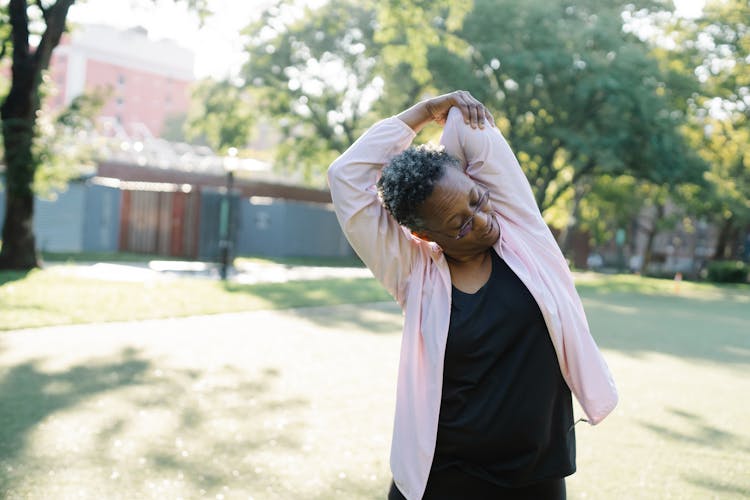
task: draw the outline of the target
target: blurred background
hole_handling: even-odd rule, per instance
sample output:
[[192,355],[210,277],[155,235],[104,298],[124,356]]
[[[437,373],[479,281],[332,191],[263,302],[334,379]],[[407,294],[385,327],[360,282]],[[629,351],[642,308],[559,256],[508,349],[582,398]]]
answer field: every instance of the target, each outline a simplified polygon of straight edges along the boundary
[[[328,164],[376,120],[396,113],[420,99],[459,88],[469,90],[492,110],[526,171],[544,215],[573,267],[695,279],[745,280],[750,252],[750,219],[747,139],[748,77],[747,3],[741,1],[527,2],[480,1],[472,2],[122,2],[93,1],[71,5],[66,28],[38,82],[39,105],[28,166],[6,169],[9,184],[32,188],[35,198],[32,232],[19,222],[5,229],[4,267],[27,267],[35,262],[28,246],[32,235],[40,252],[133,252],[220,262],[223,251],[235,255],[352,256],[334,220],[324,174]],[[31,220],[28,208],[0,199],[0,215],[8,222]],[[40,11],[30,6],[30,44],[38,43],[46,29]],[[3,59],[6,94],[12,81],[12,37]],[[419,140],[434,140],[440,130],[431,128]]]

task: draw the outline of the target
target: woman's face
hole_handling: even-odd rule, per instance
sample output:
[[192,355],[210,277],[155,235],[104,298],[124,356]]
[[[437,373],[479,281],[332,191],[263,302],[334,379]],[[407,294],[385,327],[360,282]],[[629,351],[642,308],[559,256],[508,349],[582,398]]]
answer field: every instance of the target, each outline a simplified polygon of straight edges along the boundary
[[[435,186],[433,192],[421,206],[418,212],[428,229],[417,233],[422,237],[439,244],[447,255],[465,255],[484,251],[495,243],[500,235],[499,227],[493,215],[491,205],[487,197],[483,195],[487,189],[477,184],[458,168],[446,167],[444,175]],[[457,239],[458,234],[464,235]]]

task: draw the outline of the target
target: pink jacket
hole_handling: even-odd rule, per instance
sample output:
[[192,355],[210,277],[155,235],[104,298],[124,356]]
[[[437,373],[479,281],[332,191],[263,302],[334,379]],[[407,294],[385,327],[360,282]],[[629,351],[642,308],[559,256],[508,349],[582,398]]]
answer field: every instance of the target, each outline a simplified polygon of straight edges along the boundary
[[[408,500],[420,499],[425,489],[434,453],[442,391],[442,372],[451,306],[451,278],[446,260],[438,244],[421,240],[399,225],[381,205],[375,185],[381,169],[389,159],[407,148],[415,137],[414,131],[397,117],[391,117],[375,124],[329,167],[328,179],[338,220],[354,250],[402,307],[404,320],[397,388],[397,398],[390,461],[394,482]],[[579,402],[591,424],[599,423],[617,404],[617,393],[612,376],[590,333],[586,317],[565,259],[538,209],[529,184],[509,146],[496,128],[474,129],[465,124],[459,110],[452,108],[440,140],[447,152],[461,161],[471,178],[490,189],[492,203],[502,235],[493,247],[526,286],[537,302],[545,319],[564,379]]]

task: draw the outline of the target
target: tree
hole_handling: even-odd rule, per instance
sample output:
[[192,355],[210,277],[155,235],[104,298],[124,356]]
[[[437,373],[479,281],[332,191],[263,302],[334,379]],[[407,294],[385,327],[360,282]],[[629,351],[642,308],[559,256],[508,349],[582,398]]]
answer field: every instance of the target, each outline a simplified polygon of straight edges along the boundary
[[39,163],[34,179],[33,190],[36,195],[50,198],[56,192],[64,190],[70,180],[92,173],[95,169],[94,160],[99,152],[97,143],[86,138],[95,130],[95,120],[108,97],[109,91],[96,90],[78,95],[63,109],[57,113],[41,112],[37,119],[37,130],[32,153]]
[[[30,3],[26,0],[11,0],[0,7],[0,18],[4,21],[3,30],[7,32],[7,38],[3,39],[0,55],[4,56],[9,49],[12,60],[10,88],[0,107],[0,118],[2,126],[5,166],[6,212],[2,230],[2,246],[0,250],[0,269],[30,269],[38,265],[33,227],[34,199],[33,186],[41,158],[35,152],[34,144],[37,134],[37,118],[41,107],[40,90],[43,74],[48,68],[53,50],[59,43],[66,26],[67,15],[75,0],[57,0],[53,2],[40,0]],[[207,14],[206,0],[182,0],[202,16]],[[32,35],[40,40],[36,46],[31,45]]]
[[704,208],[719,225],[720,229],[714,258],[737,258],[741,231],[750,225],[750,106],[750,41],[750,3],[739,0],[713,0],[706,5],[703,16],[685,30],[684,34],[701,43],[686,43],[686,52],[695,58],[694,70],[703,84],[703,95],[694,114],[699,132],[697,141],[702,155],[712,166],[706,176],[710,188],[704,192]]
[[721,120],[706,117],[704,133],[700,140],[702,146],[701,154],[711,166],[706,174],[707,188],[701,192],[700,205],[701,212],[717,223],[719,230],[714,259],[738,258],[740,231],[750,223],[750,130],[744,117],[735,116]]
[[[32,225],[33,211],[33,182],[38,163],[32,152],[37,116],[40,106],[39,88],[42,78],[42,72],[48,67],[52,51],[58,44],[64,30],[67,13],[74,0],[61,0],[46,6],[40,1],[29,8],[25,0],[10,0],[7,11],[11,32],[10,39],[5,41],[3,47],[12,46],[12,77],[10,89],[0,108],[5,161],[6,214],[2,232],[3,243],[0,252],[0,268],[29,269],[38,266]],[[30,8],[36,8],[34,18],[40,14],[45,27],[38,45],[34,50],[30,45]]]
[[241,147],[247,144],[258,113],[253,109],[254,101],[248,89],[240,87],[227,80],[216,82],[207,78],[195,85],[191,94],[191,105],[187,118],[186,129],[187,137],[193,140],[200,138],[217,151],[224,152],[231,147]]
[[382,89],[383,79],[377,68],[379,49],[374,41],[375,13],[373,2],[346,0],[328,3],[314,10],[295,6],[294,2],[281,2],[263,12],[260,20],[247,28],[250,38],[247,47],[249,60],[241,74],[256,99],[254,108],[273,118],[282,135],[282,141],[277,150],[277,170],[299,176],[304,183],[325,185],[324,171],[328,164],[354,141],[370,121],[368,114]]
[[533,0],[524,3],[522,9],[513,1],[477,0],[455,36],[466,42],[466,49],[458,53],[434,46],[429,53],[431,71],[441,89],[465,87],[499,113],[499,125],[514,148],[531,181],[538,204],[544,212],[579,185],[602,175],[614,176],[627,174],[659,184],[699,178],[704,165],[691,152],[679,129],[685,113],[670,105],[670,89],[666,83],[668,77],[649,54],[650,47],[633,34],[624,31],[622,15],[630,2],[581,2]]

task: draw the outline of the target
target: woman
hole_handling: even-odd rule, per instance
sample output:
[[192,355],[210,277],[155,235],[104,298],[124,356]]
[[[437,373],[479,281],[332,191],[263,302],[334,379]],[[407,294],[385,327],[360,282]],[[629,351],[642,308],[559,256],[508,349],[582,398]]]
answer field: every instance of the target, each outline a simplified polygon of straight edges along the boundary
[[[565,498],[564,477],[575,472],[575,443],[570,391],[575,394],[591,424],[599,423],[616,405],[617,393],[609,371],[589,332],[587,321],[566,263],[535,202],[530,186],[488,110],[467,92],[458,91],[418,103],[398,115],[375,124],[332,164],[327,175],[338,220],[355,251],[405,310],[391,457],[393,479],[389,499],[432,499]],[[441,150],[425,147],[409,148],[416,133],[432,120],[444,125]]]

